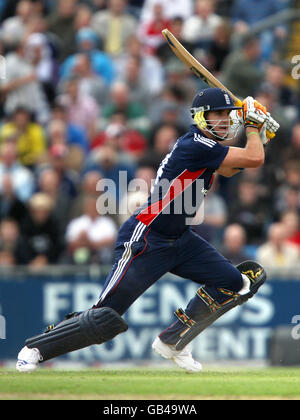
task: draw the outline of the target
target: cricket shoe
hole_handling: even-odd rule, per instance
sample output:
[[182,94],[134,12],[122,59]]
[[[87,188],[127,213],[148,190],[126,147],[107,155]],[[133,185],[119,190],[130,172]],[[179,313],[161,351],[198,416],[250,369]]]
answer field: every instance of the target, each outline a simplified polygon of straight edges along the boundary
[[202,365],[198,362],[194,360],[191,353],[190,346],[186,346],[183,350],[179,351],[176,350],[174,345],[169,345],[162,342],[158,336],[153,342],[152,347],[156,353],[165,358],[173,360],[180,368],[184,369],[190,373],[196,373],[202,371]]
[[28,373],[34,371],[37,367],[40,361],[42,361],[42,357],[38,349],[34,348],[29,348],[26,346],[19,352],[18,356],[18,360],[16,365],[16,369],[20,372],[26,372]]

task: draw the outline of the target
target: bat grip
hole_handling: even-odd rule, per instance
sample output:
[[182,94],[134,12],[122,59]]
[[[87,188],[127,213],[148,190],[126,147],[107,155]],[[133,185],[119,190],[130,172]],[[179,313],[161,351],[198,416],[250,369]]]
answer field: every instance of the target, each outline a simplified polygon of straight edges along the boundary
[[[235,106],[242,107],[243,103],[240,99],[236,98],[232,98],[235,100]],[[275,133],[272,133],[267,130],[266,133],[267,138],[269,139],[273,139],[275,137]]]

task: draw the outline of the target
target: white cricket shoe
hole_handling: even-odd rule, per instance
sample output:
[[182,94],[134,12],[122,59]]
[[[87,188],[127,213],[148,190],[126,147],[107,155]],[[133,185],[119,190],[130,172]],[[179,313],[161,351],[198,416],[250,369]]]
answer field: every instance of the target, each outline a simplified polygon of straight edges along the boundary
[[180,368],[184,369],[190,373],[194,373],[202,371],[202,365],[198,362],[193,359],[190,348],[191,347],[187,346],[181,351],[177,351],[173,345],[169,345],[162,342],[158,336],[153,342],[152,347],[156,353],[167,359],[173,360]]
[[42,361],[42,357],[38,349],[34,348],[29,348],[26,346],[19,352],[18,356],[18,360],[16,365],[16,369],[20,372],[30,372],[35,371],[40,361]]

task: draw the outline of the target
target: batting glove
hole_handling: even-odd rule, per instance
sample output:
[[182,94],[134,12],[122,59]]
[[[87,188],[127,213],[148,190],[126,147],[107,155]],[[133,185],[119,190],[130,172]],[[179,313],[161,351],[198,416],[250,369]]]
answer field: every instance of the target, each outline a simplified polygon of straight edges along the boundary
[[255,128],[260,129],[264,123],[267,117],[267,109],[253,98],[253,97],[248,96],[243,102],[242,108],[243,116],[244,127],[251,127]]
[[270,113],[268,112],[266,113],[267,117],[265,121],[260,130],[260,136],[261,140],[264,145],[268,143],[271,139],[275,137],[276,133],[280,127],[280,125],[272,118]]

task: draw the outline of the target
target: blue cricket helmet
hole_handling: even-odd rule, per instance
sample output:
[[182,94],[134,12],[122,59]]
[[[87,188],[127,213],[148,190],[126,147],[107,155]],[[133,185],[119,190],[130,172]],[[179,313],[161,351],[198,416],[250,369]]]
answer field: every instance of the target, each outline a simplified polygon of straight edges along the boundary
[[219,110],[228,109],[232,110],[237,109],[241,109],[241,107],[236,107],[232,98],[225,90],[218,88],[208,88],[198,92],[194,98],[192,103],[191,112],[193,118],[197,112],[202,112]]
[[236,136],[238,130],[238,126],[230,114],[228,125],[228,129],[226,134],[222,136],[216,133],[215,129],[220,125],[220,120],[207,120],[207,113],[210,111],[224,110],[228,109],[229,111],[242,109],[240,107],[236,106],[232,98],[225,90],[218,88],[208,88],[198,92],[193,101],[191,109],[190,108],[191,115],[197,126],[200,130],[204,130],[211,133],[215,138],[221,141],[230,140]]

